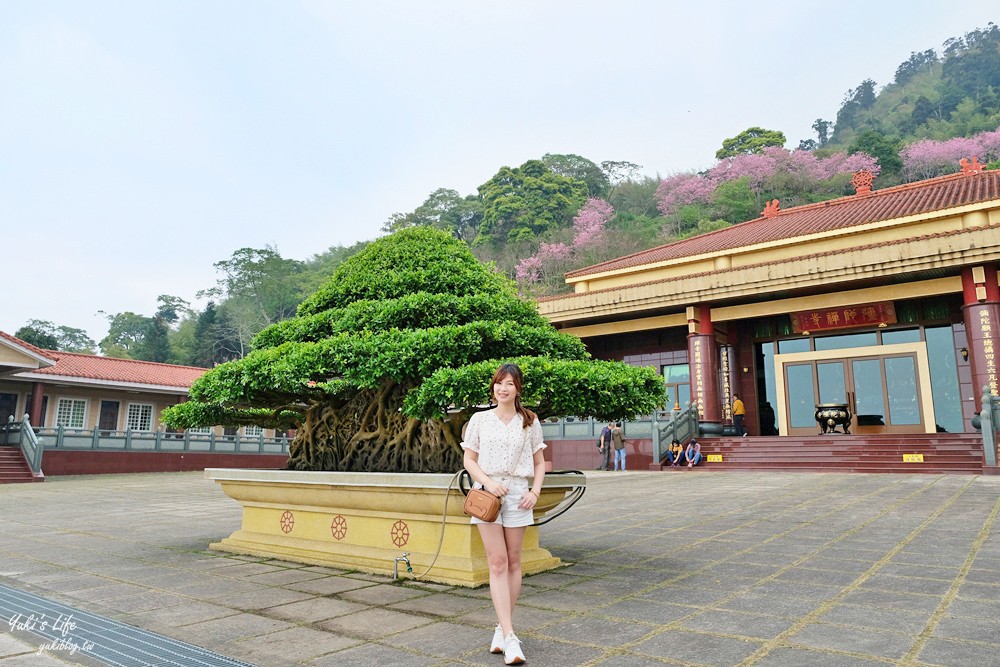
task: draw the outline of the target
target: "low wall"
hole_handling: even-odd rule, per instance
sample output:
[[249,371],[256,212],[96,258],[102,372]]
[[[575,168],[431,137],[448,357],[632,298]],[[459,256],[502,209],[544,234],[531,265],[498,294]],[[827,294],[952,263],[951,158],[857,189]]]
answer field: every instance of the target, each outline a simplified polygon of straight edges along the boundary
[[[106,451],[49,449],[43,453],[42,470],[46,476],[154,472],[177,472],[202,470],[206,468],[282,469],[288,458],[286,454],[243,454],[211,452],[202,453],[194,452]],[[550,446],[544,451],[549,470],[594,470],[602,463],[602,455],[597,451],[596,440],[553,440],[546,443]],[[634,470],[647,470],[652,462],[652,441],[648,439],[628,439],[626,446],[626,466]]]
[[[592,440],[559,440],[547,441],[551,454],[552,470],[564,470],[568,469],[585,471],[594,470],[603,463],[603,455],[596,449],[596,438]],[[626,443],[626,463],[627,469],[636,470],[648,470],[650,465],[653,461],[651,439],[628,439]],[[614,456],[613,452],[610,459],[613,467]],[[550,456],[546,455],[547,461]]]
[[53,449],[44,451],[42,459],[42,469],[45,476],[130,473],[199,471],[207,468],[282,469],[288,459],[287,454],[251,454],[172,452],[63,450]]

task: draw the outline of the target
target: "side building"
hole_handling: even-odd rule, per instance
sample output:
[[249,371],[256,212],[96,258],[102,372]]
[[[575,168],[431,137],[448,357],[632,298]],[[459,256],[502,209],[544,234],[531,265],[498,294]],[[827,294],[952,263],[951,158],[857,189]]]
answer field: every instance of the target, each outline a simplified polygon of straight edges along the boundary
[[285,461],[273,454],[287,455],[288,435],[257,427],[227,428],[219,426],[178,432],[166,429],[159,417],[164,409],[186,400],[192,383],[207,371],[203,368],[122,359],[42,349],[0,331],[0,426],[20,421],[25,414],[44,446],[43,467],[46,474],[68,474],[192,470],[215,466],[280,468]]
[[847,427],[852,434],[968,433],[980,408],[984,385],[995,395],[998,389],[995,350],[1000,342],[1000,171],[984,171],[973,158],[957,174],[873,191],[871,173],[855,174],[856,195],[782,210],[778,201],[769,202],[760,218],[568,273],[572,294],[540,299],[539,311],[559,328],[584,340],[594,357],[656,367],[663,374],[671,404],[695,403],[707,433],[731,433],[733,397],[738,394],[745,404],[750,435],[801,436],[818,434],[817,405],[845,405],[852,415]]

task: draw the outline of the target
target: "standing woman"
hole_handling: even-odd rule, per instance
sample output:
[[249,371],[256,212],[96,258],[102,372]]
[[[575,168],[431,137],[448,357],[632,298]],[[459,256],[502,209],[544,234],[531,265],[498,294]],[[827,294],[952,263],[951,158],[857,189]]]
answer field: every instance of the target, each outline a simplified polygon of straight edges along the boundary
[[500,514],[494,522],[488,523],[472,517],[472,523],[477,524],[486,552],[489,567],[491,597],[498,619],[490,650],[494,653],[504,652],[505,665],[525,663],[525,657],[512,625],[513,611],[521,590],[521,549],[526,528],[533,523],[533,508],[538,500],[544,478],[545,464],[542,451],[545,447],[541,425],[536,415],[521,405],[522,375],[520,368],[514,364],[502,364],[492,378],[492,393],[497,405],[492,410],[475,413],[468,423],[462,446],[464,450],[464,466],[476,484],[503,499]]

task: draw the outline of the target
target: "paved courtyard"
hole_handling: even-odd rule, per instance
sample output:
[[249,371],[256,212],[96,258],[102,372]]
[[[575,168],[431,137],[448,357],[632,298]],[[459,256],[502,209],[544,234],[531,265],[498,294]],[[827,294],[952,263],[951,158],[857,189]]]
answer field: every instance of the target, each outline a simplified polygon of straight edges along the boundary
[[[687,471],[589,473],[589,492],[568,514],[541,528],[541,544],[570,565],[526,579],[515,622],[530,665],[589,665],[642,667],[656,665],[864,666],[885,665],[1000,666],[1000,476],[735,473]],[[502,657],[487,653],[494,619],[487,588],[472,590],[427,583],[393,584],[383,577],[207,551],[207,545],[239,529],[241,508],[198,473],[50,478],[44,483],[0,486],[0,584],[180,640],[262,667],[348,665],[389,666],[502,665]],[[61,648],[37,653],[40,640],[4,621],[0,642],[0,667],[104,664]]]

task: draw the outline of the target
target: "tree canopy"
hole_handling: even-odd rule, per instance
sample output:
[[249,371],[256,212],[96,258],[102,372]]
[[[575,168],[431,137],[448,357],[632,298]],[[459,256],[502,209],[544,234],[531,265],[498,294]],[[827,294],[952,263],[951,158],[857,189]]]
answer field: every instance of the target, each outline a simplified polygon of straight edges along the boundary
[[606,196],[611,185],[608,175],[603,168],[590,160],[581,156],[573,154],[545,154],[541,160],[543,164],[556,174],[572,178],[583,182],[587,185],[589,197],[602,197]]
[[58,326],[47,320],[32,319],[24,326],[18,329],[14,335],[18,338],[38,347],[51,350],[92,354],[97,344],[81,329],[65,326]]
[[483,205],[483,220],[474,245],[532,239],[567,223],[587,199],[588,187],[586,183],[573,177],[560,175],[549,169],[541,160],[529,160],[518,168],[502,167],[493,178],[477,188]]
[[716,153],[715,157],[719,160],[736,156],[761,153],[765,148],[773,146],[778,147],[783,147],[786,141],[785,133],[774,130],[769,130],[759,127],[751,127],[734,137],[728,138],[723,141],[722,146]]
[[254,350],[244,358],[215,367],[196,382],[190,392],[191,400],[164,411],[166,423],[179,427],[249,424],[298,428],[288,466],[295,469],[324,470],[442,472],[455,470],[461,465],[461,430],[472,414],[488,405],[491,374],[502,361],[517,361],[525,372],[523,401],[543,418],[554,415],[591,415],[603,419],[628,418],[650,412],[663,402],[663,384],[656,370],[591,359],[580,339],[560,333],[538,314],[534,304],[519,298],[512,282],[476,259],[465,245],[446,232],[423,227],[404,230],[378,240],[344,262],[325,285],[301,304],[295,318],[269,326],[254,339]]

